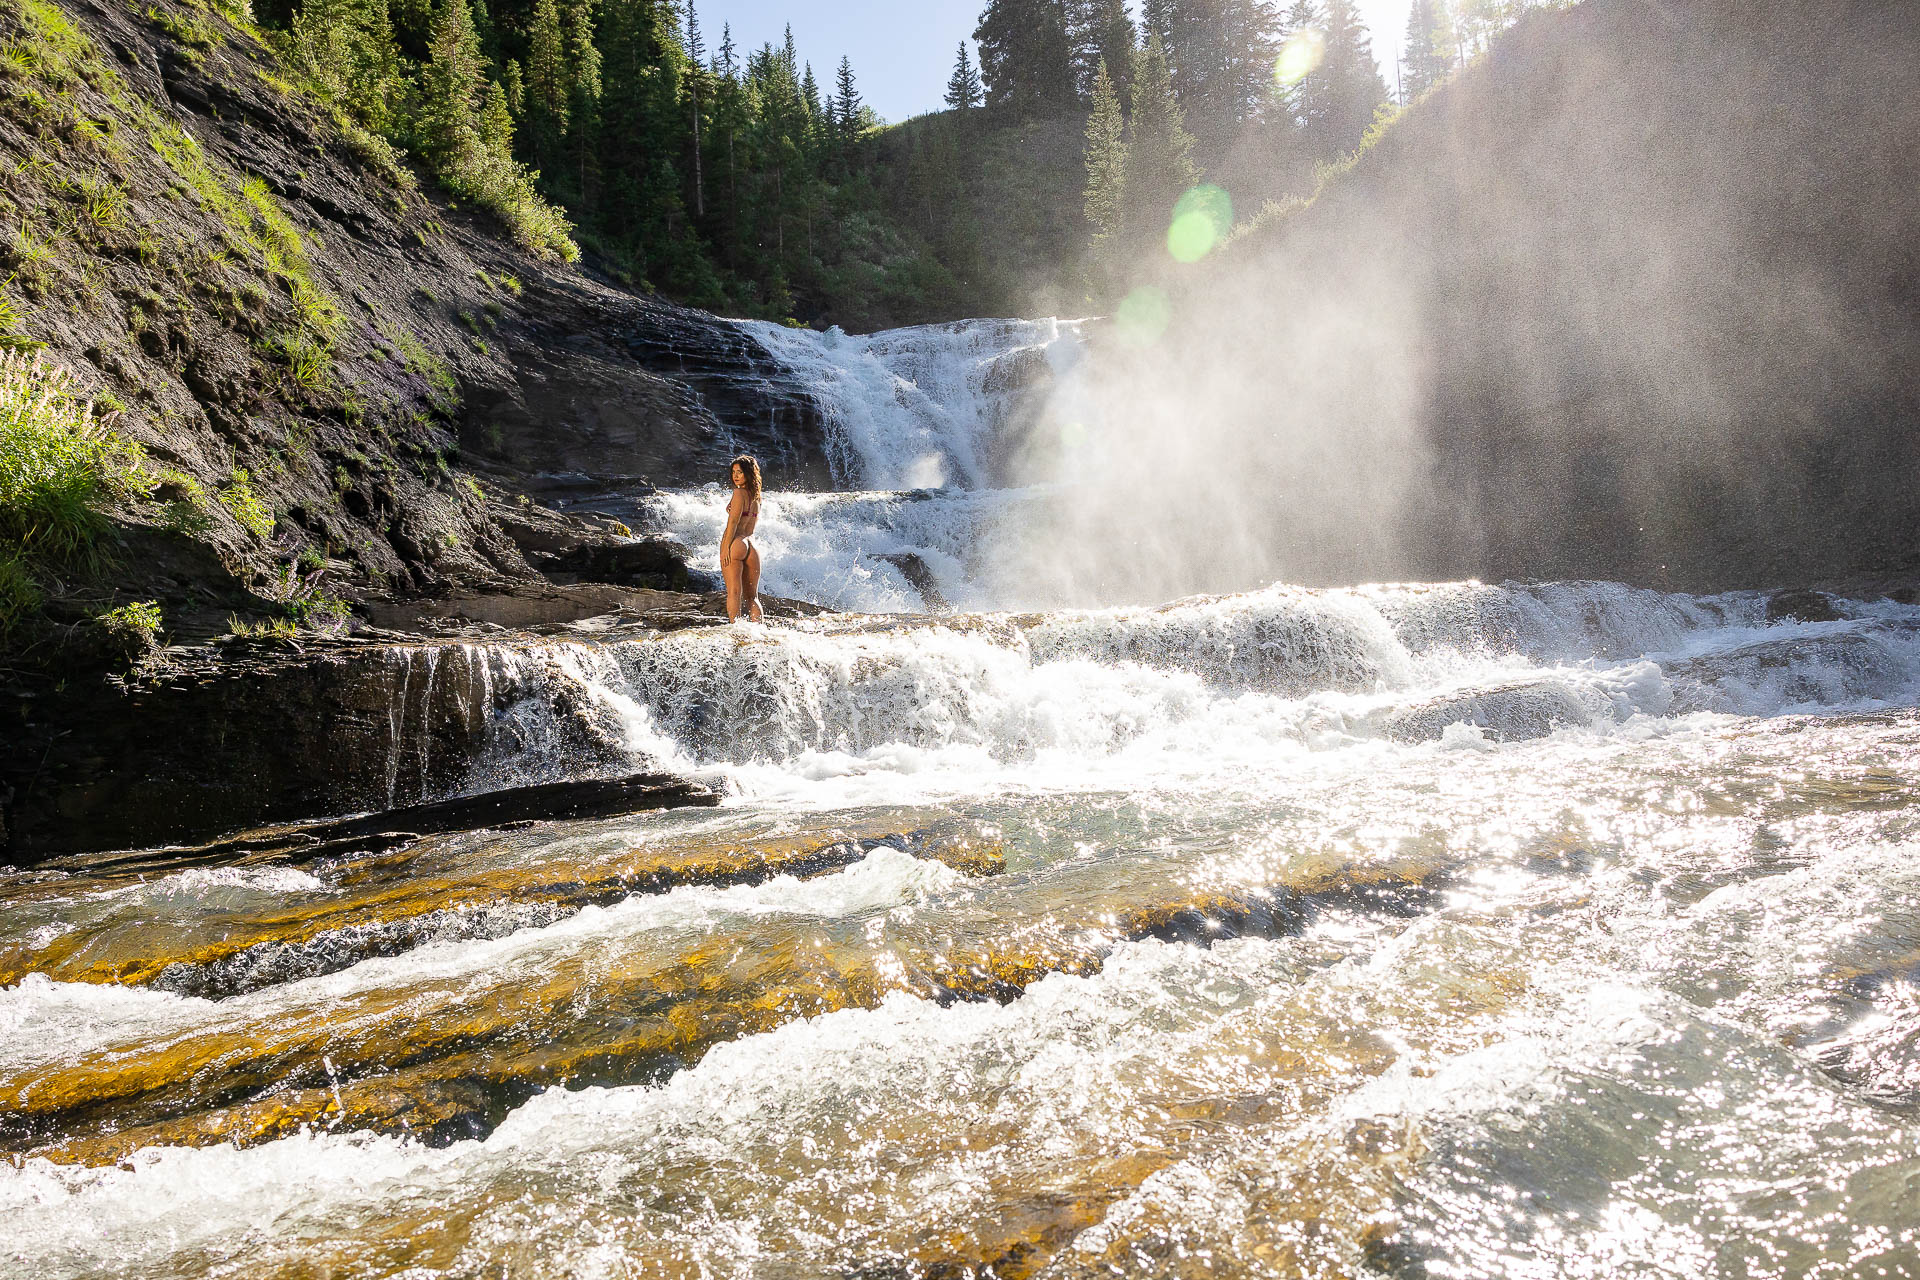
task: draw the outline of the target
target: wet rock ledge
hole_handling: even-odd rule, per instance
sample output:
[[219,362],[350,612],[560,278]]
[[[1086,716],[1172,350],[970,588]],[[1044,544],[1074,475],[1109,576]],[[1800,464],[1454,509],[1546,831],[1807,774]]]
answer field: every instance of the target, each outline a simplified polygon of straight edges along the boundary
[[[27,865],[56,855],[212,842],[265,825],[357,817],[317,836],[368,839],[383,833],[460,829],[719,802],[718,794],[700,783],[669,775],[624,748],[620,726],[555,669],[566,642],[724,623],[718,597],[590,584],[392,607],[407,632],[370,627],[341,638],[232,637],[172,650],[130,673],[7,692],[11,749],[0,785],[0,864]],[[513,617],[514,631],[489,619]]]

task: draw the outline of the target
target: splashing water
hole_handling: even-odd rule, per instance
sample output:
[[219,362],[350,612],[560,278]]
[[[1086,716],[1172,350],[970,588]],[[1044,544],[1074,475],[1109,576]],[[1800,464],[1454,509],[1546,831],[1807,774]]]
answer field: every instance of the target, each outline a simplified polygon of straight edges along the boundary
[[[458,668],[485,671],[492,747],[474,786],[666,763],[726,787],[723,807],[436,837],[393,851],[145,876],[80,863],[0,877],[0,1205],[8,1274],[216,1276],[1710,1276],[1920,1275],[1920,791],[1920,608],[1844,602],[1833,622],[1769,622],[1761,595],[1677,596],[1604,583],[1287,586],[1145,607],[1017,612],[975,553],[981,526],[1019,516],[1025,494],[960,489],[769,497],[769,580],[816,599],[918,608],[880,551],[914,550],[971,611],[947,616],[838,617],[614,639],[467,646]],[[896,455],[963,469],[937,415],[913,415]],[[717,537],[718,493],[654,498],[677,527]]]

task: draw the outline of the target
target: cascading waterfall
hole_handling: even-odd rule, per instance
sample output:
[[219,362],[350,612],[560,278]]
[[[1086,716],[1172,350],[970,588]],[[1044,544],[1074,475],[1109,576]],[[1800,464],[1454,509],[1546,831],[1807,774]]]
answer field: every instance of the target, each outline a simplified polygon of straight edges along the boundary
[[[1792,710],[1869,710],[1913,699],[1920,676],[1920,610],[1901,605],[1859,606],[1851,618],[1825,624],[1766,623],[1764,596],[1682,597],[1603,583],[1490,586],[1473,583],[1335,590],[1276,587],[1244,595],[1177,602],[1160,608],[974,616],[960,621],[832,622],[733,632],[698,630],[606,643],[543,644],[513,651],[513,700],[500,714],[486,776],[545,780],[595,765],[666,763],[743,785],[766,774],[732,766],[783,765],[845,771],[873,753],[919,752],[919,782],[943,791],[1000,783],[1011,770],[1030,778],[1041,760],[1067,777],[1129,763],[1149,751],[1181,777],[1212,768],[1227,754],[1255,758],[1279,742],[1304,751],[1378,740],[1437,739],[1449,725],[1467,725],[1497,739],[1533,738],[1563,727],[1607,730],[1702,711],[1765,716]],[[949,756],[952,777],[934,764]]]
[[[821,386],[850,493],[769,495],[767,589],[870,612],[789,622],[395,650],[390,791],[471,790],[668,766],[724,788],[722,807],[466,833],[276,865],[0,873],[0,1257],[20,1277],[167,1276],[1179,1276],[1920,1275],[1920,967],[1920,606],[1840,600],[1825,621],[1771,618],[1765,595],[1684,596],[1597,582],[1287,587],[1110,609],[1033,609],[976,554],[984,533],[1046,495],[995,489],[994,442],[1036,360],[1070,361],[1071,338],[1045,325],[985,322],[857,339],[769,330],[764,341]],[[653,496],[649,512],[697,546],[718,540],[722,493]],[[913,588],[881,554],[916,554],[962,610],[917,617]],[[429,725],[481,746],[464,774],[422,746]]]
[[830,462],[838,485],[849,489],[882,490],[989,487],[994,478],[992,454],[995,438],[1039,375],[1071,367],[1077,352],[1077,329],[1072,323],[1050,320],[973,320],[851,337],[836,329],[821,333],[762,322],[738,322],[813,392],[826,422]]
[[[1050,391],[1070,382],[1081,352],[1077,323],[1053,320],[976,320],[857,336],[792,329],[762,322],[738,322],[814,397],[824,423],[829,460],[840,493],[797,493],[774,487],[763,505],[759,531],[766,567],[764,591],[872,613],[921,611],[927,602],[902,569],[898,557],[914,556],[939,585],[943,600],[967,609],[1014,604],[1018,586],[999,580],[983,551],[1046,496],[1042,489],[1006,487],[1002,454],[1013,446]],[[727,494],[715,483],[704,488],[649,495],[632,508],[635,521],[670,533],[694,549],[702,563],[716,559]]]

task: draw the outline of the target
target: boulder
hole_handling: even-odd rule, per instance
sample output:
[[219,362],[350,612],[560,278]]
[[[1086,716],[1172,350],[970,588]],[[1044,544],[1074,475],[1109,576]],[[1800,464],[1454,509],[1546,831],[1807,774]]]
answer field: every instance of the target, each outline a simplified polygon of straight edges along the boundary
[[893,565],[920,596],[925,607],[932,612],[951,612],[952,606],[940,589],[937,578],[921,556],[913,552],[876,553],[869,558]]
[[601,582],[669,591],[687,591],[690,585],[689,562],[692,553],[682,544],[670,538],[652,536],[606,543],[577,545],[567,550],[540,558],[537,565],[558,582]]
[[1806,589],[1792,589],[1776,592],[1769,598],[1766,608],[1767,621],[1781,621],[1824,622],[1840,620],[1842,616],[1837,610],[1831,597],[1822,592]]

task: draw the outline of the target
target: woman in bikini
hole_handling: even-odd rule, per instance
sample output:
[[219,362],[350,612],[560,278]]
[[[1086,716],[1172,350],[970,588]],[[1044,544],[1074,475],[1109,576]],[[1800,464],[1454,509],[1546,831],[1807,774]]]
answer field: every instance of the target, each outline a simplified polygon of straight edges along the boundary
[[751,621],[761,621],[762,613],[757,594],[761,570],[761,557],[751,538],[757,525],[762,489],[760,470],[754,458],[744,454],[735,458],[731,465],[732,492],[728,506],[727,521],[720,544],[721,567],[726,588],[726,610],[730,622],[738,621],[743,612]]

